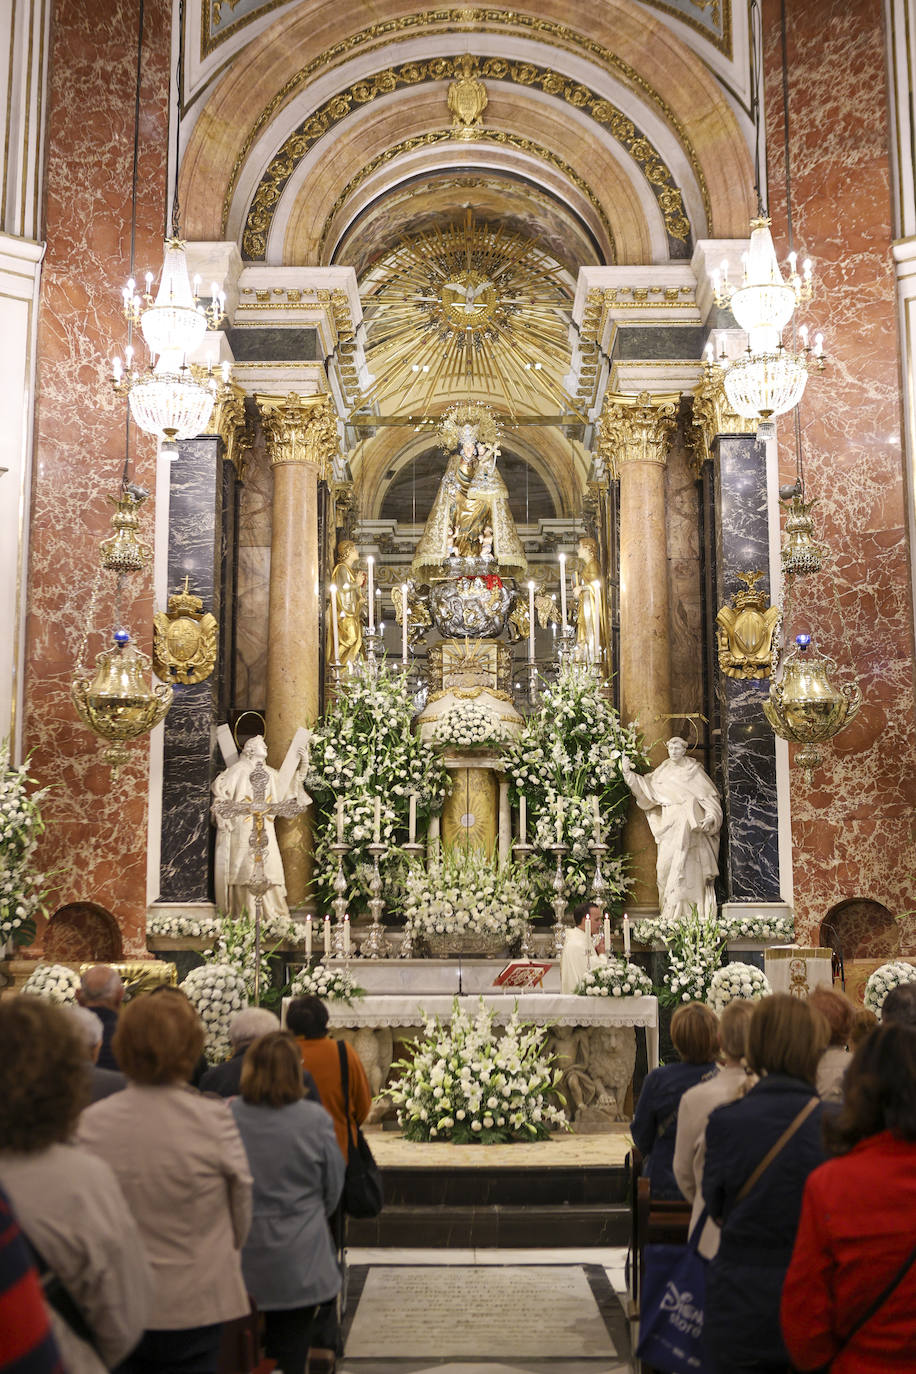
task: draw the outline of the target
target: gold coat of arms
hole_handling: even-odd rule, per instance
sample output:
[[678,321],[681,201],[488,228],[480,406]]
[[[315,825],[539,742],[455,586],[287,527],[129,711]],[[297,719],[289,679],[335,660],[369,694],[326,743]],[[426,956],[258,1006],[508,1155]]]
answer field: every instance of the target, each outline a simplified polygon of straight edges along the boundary
[[722,673],[730,678],[763,679],[771,676],[772,656],[772,638],[780,618],[780,607],[768,606],[768,597],[765,591],[757,589],[755,584],[763,575],[762,570],[737,574],[738,580],[745,583],[745,588],[733,594],[732,603],[721,608],[716,616],[719,665]]
[[185,577],[184,589],[169,597],[167,612],[158,612],[154,617],[153,662],[155,673],[164,681],[175,682],[187,685],[203,681],[214,670],[217,654],[217,623],[212,614],[203,612],[203,600],[189,592],[189,577]]

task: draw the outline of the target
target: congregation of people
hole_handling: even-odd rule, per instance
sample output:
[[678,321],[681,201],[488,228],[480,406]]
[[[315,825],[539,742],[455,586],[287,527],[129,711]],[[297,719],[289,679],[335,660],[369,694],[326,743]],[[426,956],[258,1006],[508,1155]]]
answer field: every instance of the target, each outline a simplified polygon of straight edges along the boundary
[[[204,1071],[204,1026],[183,992],[165,986],[125,1004],[117,971],[100,967],[85,973],[77,1007],[64,1009],[27,995],[0,1000],[0,1318],[6,1344],[0,1368],[26,1373],[210,1374],[239,1366],[226,1352],[259,1315],[264,1355],[286,1374],[333,1370],[339,1349],[343,1182],[355,1128],[368,1114],[372,1094],[353,1046],[329,1038],[327,1007],[313,996],[292,999],[283,1031],[272,1012],[248,1007],[231,1023],[232,1058]],[[653,1198],[691,1203],[690,1229],[708,1266],[703,1335],[708,1366],[716,1374],[780,1374],[829,1368],[835,1374],[877,1374],[916,1366],[916,986],[905,983],[888,995],[880,1024],[834,989],[730,1003],[720,1016],[697,1002],[678,1007],[670,1024],[677,1061],[647,1073],[630,1128]]]
[[84,974],[77,1007],[60,1007],[30,996],[0,1000],[0,1361],[0,1368],[23,1374],[105,1374],[215,1374],[218,1369],[252,1368],[260,1358],[256,1340],[249,1360],[237,1343],[249,1341],[260,1320],[263,1354],[286,1374],[323,1374],[334,1369],[339,1347],[338,1303],[344,1223],[340,1204],[351,1133],[367,1115],[371,1095],[364,1069],[352,1047],[346,1045],[347,1109],[337,1048],[327,1035],[327,1010],[317,998],[302,996],[289,1003],[287,1031],[270,1011],[248,1007],[231,1023],[232,1058],[206,1069],[203,1022],[182,991],[164,986],[122,1005],[123,988],[117,971],[100,965]]

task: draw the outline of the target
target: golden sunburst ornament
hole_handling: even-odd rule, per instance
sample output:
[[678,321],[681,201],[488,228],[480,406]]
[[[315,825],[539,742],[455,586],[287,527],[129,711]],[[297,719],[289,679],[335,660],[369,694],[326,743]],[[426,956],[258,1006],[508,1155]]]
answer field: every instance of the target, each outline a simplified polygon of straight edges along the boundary
[[571,291],[558,264],[531,239],[501,227],[476,222],[469,208],[462,222],[434,228],[405,239],[375,267],[362,300],[367,332],[366,358],[372,378],[353,414],[373,408],[389,413],[428,415],[437,397],[454,396],[455,392],[485,396],[511,416],[574,411],[574,402],[562,383],[570,367],[568,332],[572,302]]

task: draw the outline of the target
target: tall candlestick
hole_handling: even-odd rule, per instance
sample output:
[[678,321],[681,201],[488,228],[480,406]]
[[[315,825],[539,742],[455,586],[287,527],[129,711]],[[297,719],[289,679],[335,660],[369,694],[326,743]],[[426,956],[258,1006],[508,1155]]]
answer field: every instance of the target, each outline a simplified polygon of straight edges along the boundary
[[330,916],[326,915],[324,919],[324,953],[329,956],[331,949],[331,925]]
[[563,804],[563,797],[558,798],[556,822],[556,842],[559,847],[563,842],[563,821],[564,817]]
[[535,585],[533,581],[529,581],[528,585],[529,597],[529,662],[533,664],[535,660]]
[[417,794],[412,792],[409,797],[409,843],[414,845],[416,838]]
[[622,924],[624,947],[624,953],[627,958],[630,954],[630,920],[625,910],[622,919]]
[[335,665],[339,663],[339,634],[337,600],[337,588],[336,584],[332,582],[330,586],[331,611],[333,656]]
[[527,821],[527,802],[525,794],[521,793],[519,799],[519,828],[520,844],[524,846],[526,843]]
[[312,916],[307,913],[305,925],[305,950],[307,959],[310,959],[312,954],[313,928]]
[[343,920],[343,951],[345,955],[349,955],[350,951],[350,919],[349,914],[345,914]]
[[376,796],[374,800],[374,827],[373,836],[375,844],[379,844],[381,831],[381,802],[380,797]]
[[598,795],[593,795],[591,799],[592,809],[593,837],[594,843],[597,845],[601,843],[600,816]]
[[560,576],[561,612],[561,629],[565,632],[567,625],[567,600],[566,577],[566,556],[563,552],[559,554]]
[[344,828],[344,798],[339,797],[336,804],[337,844],[343,844]]
[[609,917],[605,913],[603,921],[603,931],[605,950],[606,955],[610,953],[610,944],[611,940],[610,923]]
[[367,584],[368,614],[368,631],[371,636],[375,631],[374,578],[374,557],[370,554],[367,558],[368,580]]
[[409,617],[408,604],[408,585],[403,583],[401,588],[402,596],[402,661],[405,666],[408,660],[408,621]]

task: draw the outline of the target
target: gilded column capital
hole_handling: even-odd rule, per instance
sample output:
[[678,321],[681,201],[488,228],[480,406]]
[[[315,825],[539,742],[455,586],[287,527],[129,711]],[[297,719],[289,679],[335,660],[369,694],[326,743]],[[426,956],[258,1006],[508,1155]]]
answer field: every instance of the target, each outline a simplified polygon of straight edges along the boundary
[[225,458],[234,465],[239,480],[244,481],[247,457],[254,440],[254,431],[252,423],[245,410],[245,390],[229,380],[221,383],[217,394],[213,413],[212,428],[223,440]]
[[328,480],[331,476],[333,461],[339,451],[336,411],[329,397],[323,394],[303,397],[291,391],[286,398],[258,395],[256,399],[268,444],[268,455],[272,468],[290,464],[305,464],[315,468],[320,479]]
[[715,438],[721,435],[743,435],[754,432],[754,423],[731,409],[724,387],[724,370],[718,363],[705,361],[701,378],[694,392],[693,415],[687,430],[687,441],[694,453],[697,472],[701,469],[704,462],[712,457],[711,449]]
[[665,466],[667,462],[669,440],[676,424],[680,398],[678,394],[650,395],[647,391],[635,396],[610,393],[606,396],[598,427],[598,453],[614,476],[618,477],[621,465],[632,463],[652,463]]

